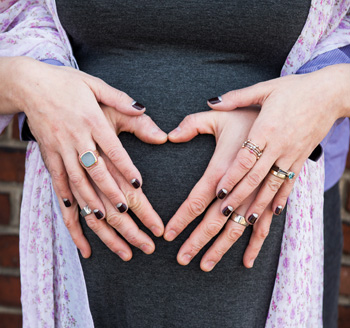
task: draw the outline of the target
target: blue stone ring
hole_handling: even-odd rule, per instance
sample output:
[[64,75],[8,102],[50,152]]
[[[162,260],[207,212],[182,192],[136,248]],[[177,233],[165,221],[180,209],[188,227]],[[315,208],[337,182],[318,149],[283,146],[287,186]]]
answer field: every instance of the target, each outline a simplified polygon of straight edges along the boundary
[[86,151],[79,156],[79,160],[82,166],[87,169],[97,164],[98,162],[98,160],[99,154],[97,150],[93,151],[89,150],[90,151]]
[[271,169],[270,172],[270,173],[279,178],[285,180],[286,178],[290,179],[290,180],[294,178],[295,174],[294,172],[288,171],[283,170],[278,167],[274,165]]

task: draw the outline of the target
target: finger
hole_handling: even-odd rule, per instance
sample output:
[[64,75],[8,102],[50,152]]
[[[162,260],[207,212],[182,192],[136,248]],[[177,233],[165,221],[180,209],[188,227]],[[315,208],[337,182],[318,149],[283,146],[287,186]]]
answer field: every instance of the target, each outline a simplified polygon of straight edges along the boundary
[[262,105],[264,101],[269,95],[272,92],[274,84],[274,79],[269,81],[263,82],[241,89],[234,90],[227,93],[223,95],[213,98],[209,99],[207,103],[209,107],[216,110],[225,111],[229,111],[239,107],[245,107],[253,105]]
[[[234,188],[230,194],[226,197],[222,204],[222,209],[227,208],[225,207],[230,206],[234,209],[241,205],[246,198],[258,187],[269,172],[275,160],[275,154],[267,149],[263,156],[257,161],[253,167],[242,179]],[[237,182],[237,178],[233,175],[234,176],[229,177],[230,181]],[[236,158],[235,162],[238,160]],[[233,163],[233,168],[235,165]],[[232,174],[237,174],[233,172]]]
[[[93,181],[96,185],[101,191],[111,202],[119,212],[125,212],[128,207],[127,202],[123,193],[110,173],[107,167],[103,158],[96,153],[90,151],[86,153],[79,156],[84,166],[85,155],[91,158],[95,155],[94,159],[95,163],[89,167],[85,166],[85,169],[88,173]],[[93,162],[87,163],[88,164]]]
[[[254,224],[256,220],[260,217],[267,207],[271,202],[280,188],[286,180],[290,179],[283,179],[274,175],[269,173],[264,180],[258,194],[246,213],[247,217],[247,223]],[[283,167],[289,167],[287,166],[280,166]]]
[[225,153],[220,153],[216,150],[206,170],[201,178],[194,187],[185,201],[180,207],[168,223],[165,229],[164,238],[168,241],[172,241],[196,218],[203,213],[215,197],[216,185],[226,170],[229,164],[229,154]]
[[187,265],[210,240],[218,234],[228,219],[228,217],[220,213],[220,202],[216,201],[208,210],[201,222],[182,246],[179,251],[177,256],[177,260],[180,265]]
[[107,223],[115,229],[125,238],[127,242],[142,250],[146,254],[150,254],[154,252],[155,246],[153,241],[146,233],[139,229],[137,225],[127,213],[121,213],[115,210],[114,206],[110,203],[108,199],[104,196],[100,190],[97,191],[103,201],[106,207],[107,211],[107,215],[106,219]]
[[[69,232],[74,243],[79,250],[81,254],[85,259],[91,256],[91,248],[86,238],[83,233],[79,220],[78,208],[76,201],[72,201],[72,202],[68,208],[66,204],[60,196],[58,199],[62,215],[63,221]],[[56,185],[53,181],[53,187],[57,195],[56,189]],[[72,195],[72,199],[74,199]]]
[[[222,258],[224,255],[232,246],[242,235],[246,227],[238,223],[237,223],[230,219],[228,219],[224,229],[218,237],[213,244],[204,255],[201,261],[200,266],[202,270],[207,272],[211,271]],[[244,213],[244,210],[242,208],[238,208],[235,213]]]
[[85,171],[81,166],[78,160],[78,154],[73,150],[69,151],[67,149],[63,155],[63,161],[66,168],[70,186],[72,190],[75,189],[83,201],[82,206],[83,207],[87,205],[91,208],[98,219],[102,219],[105,214],[105,209],[100,199],[97,195],[86,175]]
[[136,117],[131,118],[123,115],[118,122],[120,132],[124,131],[132,133],[143,142],[153,144],[161,144],[167,142],[167,134],[159,128],[151,118],[148,115],[144,114],[143,115]]
[[276,215],[282,214],[281,213],[287,202],[287,200],[293,188],[294,184],[298,178],[298,176],[305,162],[304,160],[296,162],[293,166],[289,169],[297,175],[292,179],[286,179],[274,198],[272,204],[272,209]]
[[253,268],[254,262],[258,255],[265,240],[269,233],[273,214],[271,210],[267,209],[261,216],[259,220],[254,224],[253,229],[252,236],[251,234],[250,240],[243,257],[243,263],[246,268]]
[[74,198],[70,189],[69,184],[68,177],[62,159],[60,155],[56,153],[50,153],[46,158],[46,165],[50,173],[56,194],[58,198],[62,201],[65,207],[69,207],[74,203]]
[[82,72],[79,72],[83,77],[84,82],[86,83],[94,94],[98,102],[102,103],[106,105],[114,108],[118,111],[125,114],[134,116],[143,114],[146,109],[143,105],[133,99],[128,95],[126,93],[112,87],[100,79],[87,74]]
[[142,178],[140,173],[133,163],[131,159],[126,151],[122,145],[119,139],[116,135],[112,130],[106,120],[104,127],[99,128],[95,127],[93,130],[93,137],[102,150],[115,166],[122,174],[125,178],[131,184],[136,188],[139,188],[142,184]]
[[[125,261],[129,261],[132,257],[132,252],[130,248],[126,242],[121,238],[117,234],[113,228],[107,224],[106,220],[99,220],[92,213],[85,216],[84,220],[85,219],[88,226],[101,240],[111,251],[118,255],[121,259]],[[77,200],[81,208],[85,207],[85,202],[74,187],[72,185],[72,189]]]
[[199,113],[191,114],[185,117],[183,121],[179,125],[179,126],[168,134],[169,141],[176,143],[182,142],[186,142],[192,139],[199,134],[215,134],[215,122],[214,117],[215,113],[211,111],[207,112],[203,112]]

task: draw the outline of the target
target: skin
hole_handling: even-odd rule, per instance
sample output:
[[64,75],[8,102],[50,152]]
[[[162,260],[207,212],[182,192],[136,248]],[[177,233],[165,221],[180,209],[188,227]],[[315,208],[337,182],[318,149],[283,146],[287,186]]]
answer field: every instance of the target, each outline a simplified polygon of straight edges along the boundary
[[[166,226],[164,238],[169,241],[174,240],[195,217],[202,213],[223,187],[230,193],[222,202],[216,201],[208,210],[204,219],[206,226],[202,225],[196,229],[180,249],[177,259],[180,264],[186,265],[212,237],[219,232],[220,223],[226,219],[219,213],[228,205],[239,211],[239,206],[255,192],[257,194],[243,214],[247,218],[255,212],[259,218],[253,227],[253,233],[243,258],[244,266],[251,268],[268,234],[273,211],[279,206],[284,206],[296,180],[282,180],[268,173],[274,164],[285,170],[292,171],[298,175],[304,163],[317,145],[321,142],[338,118],[350,116],[350,65],[342,64],[325,68],[311,74],[288,76],[257,84],[247,88],[226,93],[222,97],[222,102],[216,105],[208,104],[212,109],[223,112],[237,111],[237,108],[255,105],[262,107],[259,114],[247,133],[247,138],[240,138],[241,143],[246,139],[252,140],[264,152],[259,161],[248,151],[242,148],[234,154],[231,144],[226,140],[230,134],[221,142],[219,133],[228,123],[216,117],[215,129],[211,120],[202,120],[200,127],[196,117],[185,118],[179,127],[169,134],[169,140],[173,142],[185,142],[199,133],[213,133],[217,138],[217,148],[212,160],[217,162],[218,166],[210,165],[199,182],[191,192],[189,196]],[[211,248],[204,256],[201,263],[201,268],[206,271],[211,270],[220,259],[222,254],[239,238],[238,233],[232,233],[231,238],[220,235],[221,245],[217,240]],[[214,181],[208,189],[206,182]],[[231,164],[223,167],[225,161]],[[220,156],[221,162],[215,158]],[[210,266],[204,262],[211,262]]]

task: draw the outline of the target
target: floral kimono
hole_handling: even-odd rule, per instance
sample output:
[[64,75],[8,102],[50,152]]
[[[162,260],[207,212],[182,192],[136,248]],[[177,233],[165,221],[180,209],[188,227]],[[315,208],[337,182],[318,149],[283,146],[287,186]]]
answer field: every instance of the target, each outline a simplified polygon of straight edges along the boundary
[[[78,327],[89,328],[94,326],[90,312],[84,278],[77,251],[63,222],[57,198],[53,189],[50,176],[43,162],[37,143],[29,142],[26,157],[26,170],[20,224],[20,251],[23,321],[23,327]],[[318,162],[306,161],[288,201],[287,214],[275,284],[265,327],[322,327],[323,271],[323,197],[324,163],[322,157]],[[77,67],[67,36],[59,21],[54,0],[0,0],[0,56],[29,56],[38,60],[55,59],[68,66]],[[288,56],[283,67],[281,75],[293,74],[305,63],[323,53],[350,44],[350,0],[312,0],[308,17],[302,32]],[[0,120],[0,133],[12,119],[12,115],[1,115]]]

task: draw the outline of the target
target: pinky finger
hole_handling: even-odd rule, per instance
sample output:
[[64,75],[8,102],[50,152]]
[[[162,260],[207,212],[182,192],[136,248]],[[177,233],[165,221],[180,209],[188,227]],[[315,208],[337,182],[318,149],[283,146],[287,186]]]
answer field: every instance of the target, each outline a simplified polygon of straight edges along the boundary
[[246,268],[252,268],[255,260],[258,256],[263,244],[269,233],[273,214],[271,210],[266,209],[259,219],[254,225],[252,234],[250,240],[243,257],[243,263]]
[[[82,228],[79,221],[79,214],[77,204],[74,200],[71,205],[72,206],[67,207],[64,202],[62,198],[58,197],[60,207],[64,223],[68,230],[74,243],[79,250],[82,256],[86,258],[90,257],[91,253],[91,248],[86,238],[83,233]],[[53,183],[54,190],[57,194],[55,183]],[[73,200],[73,195],[72,198]]]
[[295,178],[290,180],[291,179],[285,179],[285,180],[276,194],[272,202],[272,209],[274,213],[274,214],[279,215],[281,214],[287,202],[287,200],[292,190],[304,163],[304,161],[302,162],[298,162],[294,164],[291,168],[291,171],[295,173]]

